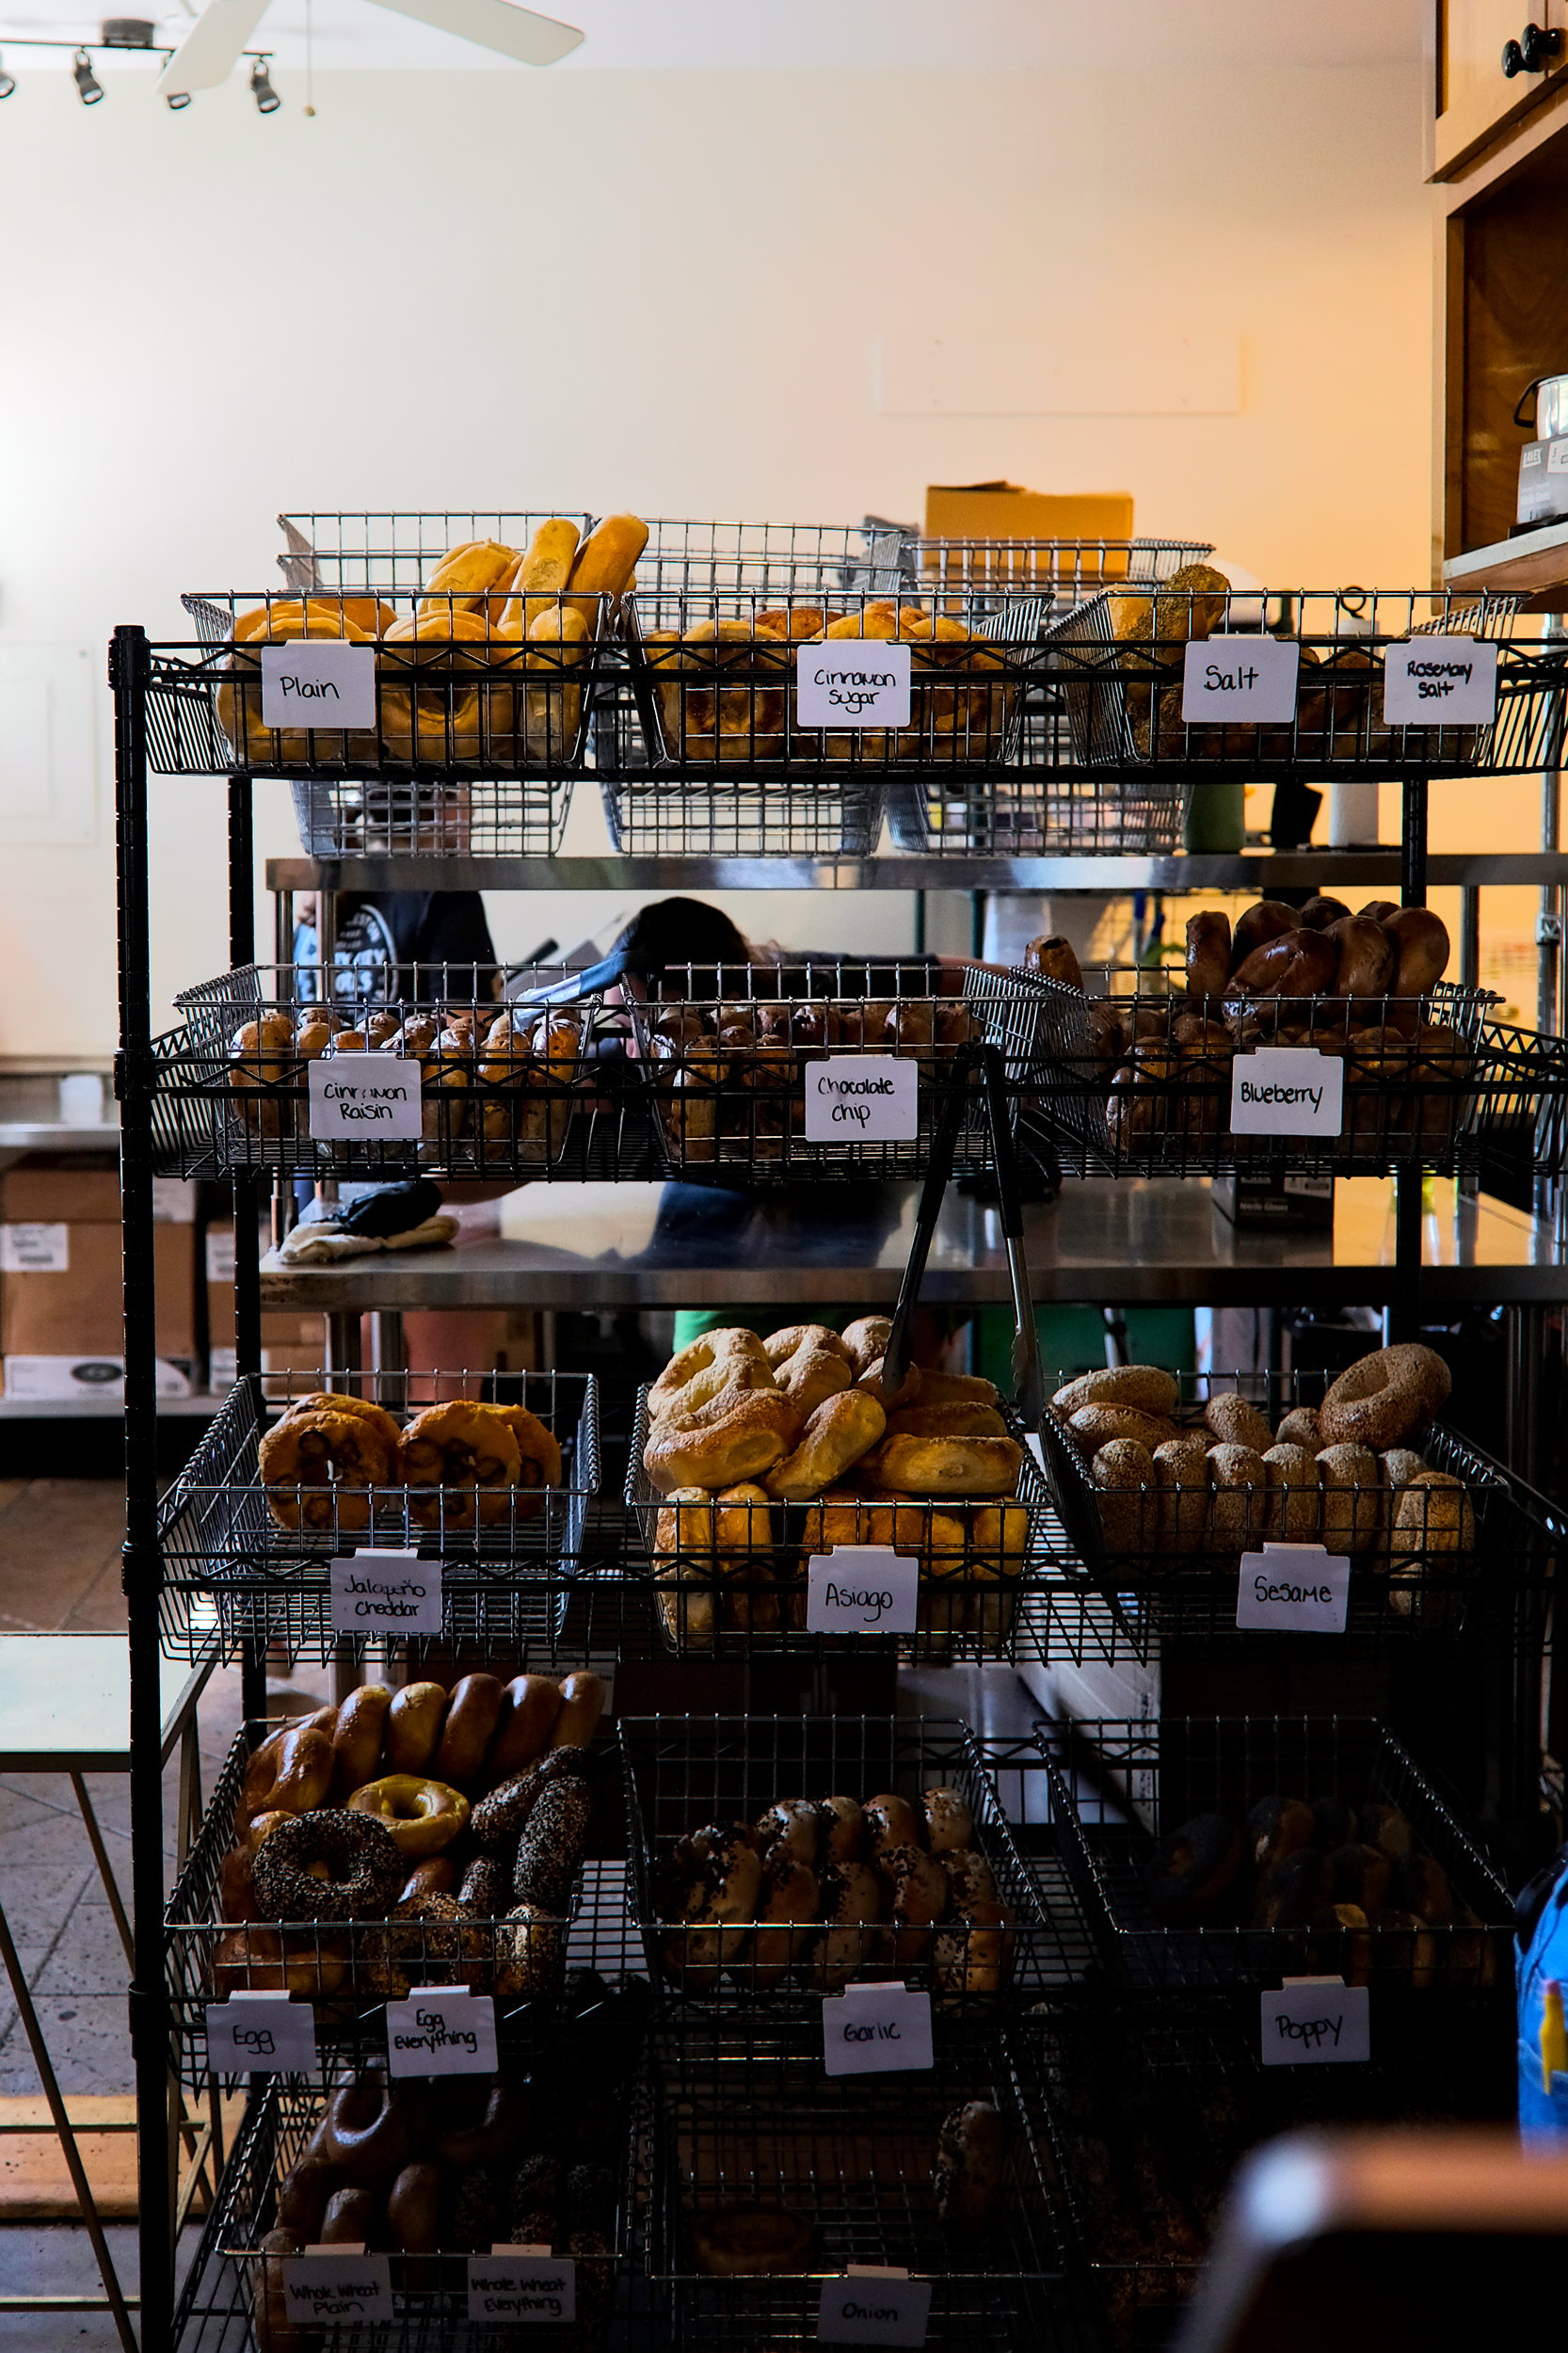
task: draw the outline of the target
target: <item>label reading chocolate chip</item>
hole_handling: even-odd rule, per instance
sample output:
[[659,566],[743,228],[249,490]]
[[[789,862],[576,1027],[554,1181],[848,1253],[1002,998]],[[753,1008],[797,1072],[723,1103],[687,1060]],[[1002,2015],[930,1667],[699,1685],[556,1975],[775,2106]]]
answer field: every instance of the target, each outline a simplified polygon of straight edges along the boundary
[[334,2245],[307,2248],[301,2255],[283,2259],[282,2283],[289,2320],[305,2327],[393,2320],[389,2257],[367,2254],[362,2246]]
[[919,1130],[919,1072],[915,1060],[891,1056],[856,1055],[808,1063],[805,1072],[805,1137],[809,1144],[916,1141]]
[[466,2073],[495,2073],[498,2064],[494,2000],[467,1989],[448,1986],[412,1989],[407,1999],[386,2003],[386,2022],[389,2071],[393,2077]]
[[1305,1977],[1285,1979],[1281,1989],[1260,1994],[1260,2057],[1265,2067],[1354,2063],[1370,2061],[1369,1989],[1349,1986],[1339,1977]]
[[918,1630],[920,1563],[916,1557],[897,1554],[890,1546],[838,1546],[826,1554],[809,1556],[807,1628],[813,1633],[904,1634]]
[[824,2073],[829,2076],[930,2070],[934,2064],[931,2002],[928,1993],[908,1989],[901,1982],[848,1984],[840,1995],[823,1998]]
[[468,2317],[471,2324],[488,2326],[567,2323],[576,2319],[575,2262],[536,2249],[495,2245],[488,2256],[472,2256],[468,2263]]
[[842,2276],[825,2281],[821,2294],[817,2334],[819,2343],[913,2347],[924,2345],[928,2331],[933,2285],[927,2281],[911,2280],[905,2271],[893,2267],[848,2266]]
[[295,2002],[285,1991],[239,1992],[223,2003],[207,2006],[208,2065],[216,2073],[311,2072],[318,2065],[313,2012],[309,2003]]
[[1351,1565],[1349,1556],[1332,1556],[1321,1544],[1267,1544],[1260,1552],[1244,1554],[1240,1561],[1236,1622],[1239,1629],[1342,1634],[1346,1631]]
[[335,1558],[330,1561],[330,1607],[333,1631],[341,1634],[440,1635],[443,1625],[442,1569],[440,1560],[422,1560],[414,1551],[372,1548]]

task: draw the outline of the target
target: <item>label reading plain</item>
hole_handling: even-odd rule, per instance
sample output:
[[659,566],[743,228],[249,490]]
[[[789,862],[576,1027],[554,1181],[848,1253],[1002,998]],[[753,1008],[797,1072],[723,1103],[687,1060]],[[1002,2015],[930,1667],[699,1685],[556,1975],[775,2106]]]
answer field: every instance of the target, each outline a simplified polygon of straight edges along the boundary
[[916,1632],[918,1625],[920,1562],[916,1557],[898,1555],[891,1546],[838,1546],[826,1554],[808,1558],[808,1631],[815,1633],[904,1634]]
[[1187,725],[1220,722],[1278,723],[1291,721],[1295,716],[1300,654],[1299,643],[1262,634],[1214,635],[1205,640],[1190,640],[1185,647],[1181,717]]
[[1368,2062],[1370,2057],[1369,1989],[1349,1986],[1338,1977],[1287,1978],[1280,1990],[1260,1994],[1260,2057],[1265,2067]]
[[418,1060],[372,1052],[349,1052],[317,1057],[308,1064],[309,1135],[314,1141],[375,1144],[418,1140],[422,1134],[421,1072]]
[[392,2321],[393,2311],[389,2257],[367,2254],[362,2247],[334,2246],[309,2248],[300,2255],[283,2260],[282,2282],[289,2319],[300,2325],[327,2326],[369,2321]]
[[340,1634],[440,1635],[443,1623],[442,1571],[440,1560],[422,1560],[415,1552],[387,1548],[360,1550],[349,1556],[334,1557],[330,1563],[330,1607],[333,1631]]
[[1342,1634],[1346,1629],[1351,1565],[1349,1556],[1331,1556],[1321,1544],[1268,1544],[1258,1552],[1244,1553],[1240,1561],[1236,1624],[1239,1629]]
[[805,1075],[806,1141],[813,1143],[900,1142],[916,1140],[919,1128],[919,1069],[914,1058],[866,1055],[841,1057],[807,1064]]
[[572,2259],[522,2251],[512,2248],[494,2248],[489,2255],[471,2257],[468,2266],[468,2317],[471,2324],[493,2326],[568,2323],[575,2320],[575,2265]]
[[223,2003],[209,2005],[206,2011],[209,2065],[216,2073],[305,2073],[318,2066],[313,2012],[309,2004],[294,2002],[285,1991],[273,1992],[240,1992]]
[[930,2070],[934,2064],[930,1995],[897,1982],[850,1984],[840,1995],[823,1998],[824,2070],[828,2076]]
[[1388,646],[1384,660],[1384,719],[1386,726],[1430,728],[1461,725],[1490,725],[1496,720],[1497,698],[1497,644],[1464,635],[1433,633]]
[[1262,1048],[1233,1057],[1230,1127],[1232,1133],[1268,1136],[1334,1138],[1342,1133],[1344,1065],[1337,1058],[1306,1048]]
[[911,713],[911,646],[865,638],[846,638],[799,647],[797,653],[797,722],[800,727],[838,730],[908,726]]
[[336,639],[312,639],[261,648],[262,723],[266,728],[363,729],[376,727],[376,648]]
[[498,2064],[494,2002],[491,1996],[476,1994],[463,1987],[413,1988],[406,2000],[386,2003],[386,2025],[390,2075],[395,2077],[496,2073]]
[[824,2281],[819,2305],[818,2342],[827,2344],[913,2347],[924,2345],[928,2333],[932,2291],[931,2281],[909,2279],[906,2273],[892,2269],[850,2266],[841,2277]]

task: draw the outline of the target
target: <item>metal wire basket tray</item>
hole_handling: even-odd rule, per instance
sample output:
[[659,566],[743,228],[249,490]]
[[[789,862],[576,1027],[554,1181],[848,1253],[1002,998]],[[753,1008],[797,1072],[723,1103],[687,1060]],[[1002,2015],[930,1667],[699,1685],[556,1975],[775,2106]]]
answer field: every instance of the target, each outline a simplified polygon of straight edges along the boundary
[[597,520],[591,513],[558,510],[316,510],[277,516],[287,546],[276,559],[290,590],[334,595],[367,591],[408,594],[423,590],[437,568],[455,548],[488,539],[522,551],[544,523],[564,516],[586,538]]
[[[1050,1032],[1053,999],[1032,974],[964,966],[954,995],[931,962],[825,957],[780,965],[669,967],[656,997],[632,1007],[640,1064],[649,1093],[656,1138],[668,1173],[685,1181],[795,1183],[820,1178],[874,1181],[920,1176],[927,1165],[943,1097],[954,1084],[966,1090],[954,1165],[960,1174],[977,1174],[993,1163],[980,1068],[967,1051],[983,1044],[999,1048],[1015,1124],[1022,1098],[1032,1096]],[[865,1113],[845,1095],[830,1124],[846,1141],[808,1140],[808,1092],[856,1079],[854,1058],[862,1055],[913,1060],[918,1074],[917,1134],[906,1141],[848,1142]],[[869,1078],[886,1095],[883,1073]]]
[[[772,2022],[817,2020],[822,1994],[839,1990],[844,1980],[898,1979],[931,1991],[937,2010],[956,2022],[1026,2007],[1075,1981],[1083,1957],[1081,1925],[1063,1885],[1048,1905],[1004,1812],[985,1753],[966,1725],[931,1720],[753,1715],[622,1719],[619,1734],[632,1860],[631,1901],[649,1976],[660,1985],[665,2013],[696,2023],[737,2012]],[[868,1929],[842,1968],[822,1965],[810,1926],[781,1942],[776,1932],[738,1930],[726,1937],[722,1976],[712,1932],[670,1917],[660,1893],[676,1841],[714,1823],[750,1825],[783,1799],[897,1793],[920,1809],[921,1791],[936,1785],[953,1791],[972,1816],[972,1836],[963,1842],[979,1855],[1011,1924],[1004,1946],[995,1926],[968,1923],[956,1913],[933,1931]]]
[[890,1528],[897,1546],[920,1558],[919,1626],[914,1634],[870,1636],[817,1634],[807,1631],[808,1550],[821,1535],[816,1506],[744,1503],[728,1506],[720,1553],[698,1544],[696,1514],[674,1506],[649,1481],[642,1458],[649,1434],[646,1389],[640,1389],[627,1472],[626,1505],[641,1534],[642,1558],[651,1562],[651,1597],[659,1638],[676,1657],[729,1659],[787,1652],[855,1654],[871,1641],[888,1645],[903,1661],[1011,1657],[1018,1637],[1021,1608],[1057,1556],[1047,1485],[1032,1453],[1024,1449],[1016,1497],[1008,1503],[900,1497]]
[[[655,2059],[645,2185],[648,2274],[666,2309],[672,2343],[684,2347],[709,2342],[741,2353],[817,2342],[824,2286],[850,2265],[894,2265],[932,2283],[929,2345],[1012,2353],[1069,2353],[1099,2343],[1086,2312],[1040,2125],[1028,2054],[1000,2035],[939,2053],[930,2074],[827,2079],[816,2059],[753,2057],[743,2040],[715,2062],[665,2046]],[[941,2217],[931,2175],[942,2120],[971,2100],[990,2101],[1003,2118],[1007,2160],[997,2212],[988,2228],[969,2233]],[[810,2228],[810,2248],[799,2273],[722,2278],[704,2274],[694,2236],[727,2208],[756,2203],[797,2217]]]
[[[1070,1868],[1112,1982],[1132,1993],[1222,1993],[1276,1988],[1284,1977],[1319,1973],[1373,1988],[1373,2008],[1419,2002],[1435,2017],[1447,2007],[1507,2002],[1512,1982],[1512,1897],[1432,1784],[1391,1733],[1374,1719],[1262,1717],[1082,1721],[1041,1725],[1040,1738],[1051,1769],[1052,1803]],[[1349,1849],[1368,1807],[1389,1808],[1405,1825],[1415,1864],[1383,1875],[1395,1895],[1419,1889],[1422,1912],[1407,1913],[1403,1904],[1357,1905],[1358,1924],[1338,1921],[1332,1894],[1314,1906],[1305,1865],[1300,1871],[1310,1916],[1263,1926],[1272,1883],[1257,1881],[1250,1858],[1249,1815],[1266,1800],[1286,1798],[1341,1810],[1320,1817],[1315,1835]],[[1197,1897],[1184,1913],[1150,1891],[1179,1860],[1160,1843],[1191,1827],[1204,1847],[1191,1879]],[[1332,1864],[1324,1885],[1348,1884]]]
[[167,1589],[203,1596],[216,1606],[218,1634],[226,1643],[252,1637],[283,1593],[329,1619],[330,1561],[367,1548],[407,1550],[440,1566],[444,1630],[449,1638],[549,1632],[539,1618],[542,1604],[554,1618],[565,1609],[565,1580],[582,1549],[588,1504],[600,1480],[598,1388],[594,1376],[532,1372],[508,1378],[504,1401],[522,1404],[552,1432],[562,1451],[561,1484],[554,1486],[264,1484],[259,1459],[260,1439],[273,1415],[297,1398],[336,1388],[349,1390],[402,1417],[436,1401],[494,1393],[497,1375],[322,1371],[248,1375],[232,1389],[159,1509]]
[[[1066,1423],[1048,1404],[1040,1427],[1047,1484],[1074,1556],[1064,1567],[1170,1637],[1235,1634],[1240,1558],[1268,1543],[1318,1545],[1352,1559],[1347,1630],[1356,1634],[1459,1640],[1472,1627],[1480,1588],[1496,1608],[1549,1586],[1563,1538],[1548,1503],[1460,1433],[1438,1424],[1415,1442],[1428,1467],[1464,1482],[1462,1498],[1450,1488],[1400,1488],[1379,1484],[1237,1490],[1198,1483],[1101,1489]],[[1314,1373],[1182,1376],[1176,1426],[1217,1444],[1203,1417],[1208,1397],[1238,1392],[1275,1429],[1288,1412],[1320,1403],[1329,1376]]]

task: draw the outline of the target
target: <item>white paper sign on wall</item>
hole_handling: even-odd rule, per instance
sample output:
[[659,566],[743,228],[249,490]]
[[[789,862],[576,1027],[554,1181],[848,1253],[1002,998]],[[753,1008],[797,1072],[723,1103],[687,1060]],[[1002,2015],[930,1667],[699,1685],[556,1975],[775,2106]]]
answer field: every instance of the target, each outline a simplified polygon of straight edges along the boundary
[[915,1059],[891,1056],[847,1056],[807,1064],[805,1075],[806,1141],[813,1143],[852,1143],[916,1140],[919,1130],[919,1070]]
[[361,729],[376,726],[376,648],[339,639],[312,639],[261,648],[262,721],[266,728]]
[[800,646],[797,652],[797,723],[802,727],[847,729],[908,726],[911,712],[911,646],[867,638],[845,638]]
[[1365,1987],[1350,1987],[1337,1976],[1286,1978],[1280,1990],[1260,1994],[1260,2056],[1264,2066],[1357,2063],[1370,2059],[1369,1991]]
[[307,2248],[302,2254],[285,2259],[281,2269],[288,2317],[300,2326],[328,2327],[339,2323],[345,2329],[358,2322],[391,2321],[394,2316],[388,2256],[367,2254],[362,2246],[329,2245]]
[[440,1560],[423,1560],[411,1550],[364,1549],[330,1561],[330,1608],[333,1631],[341,1634],[440,1635],[443,1623],[442,1568]]
[[1256,634],[1215,635],[1204,640],[1189,640],[1185,647],[1181,719],[1186,725],[1224,722],[1271,723],[1289,722],[1295,716],[1300,654],[1299,643],[1292,639],[1280,640],[1262,632]]
[[314,1141],[344,1141],[366,1144],[418,1140],[422,1136],[421,1067],[416,1059],[374,1052],[349,1052],[316,1057],[308,1064],[309,1135]]
[[1388,646],[1384,659],[1384,721],[1387,726],[1430,728],[1461,725],[1490,725],[1496,717],[1498,645],[1462,634],[1432,634]]
[[1313,1048],[1261,1048],[1233,1058],[1230,1126],[1233,1134],[1336,1138],[1342,1133],[1344,1063]]
[[488,2256],[470,2258],[468,2268],[468,2316],[471,2324],[495,2326],[568,2323],[575,2320],[575,2262],[540,2249],[497,2245]]
[[216,2073],[281,2073],[312,2071],[318,2063],[313,2011],[308,2003],[295,2002],[285,1990],[237,1993],[224,2003],[209,2005],[206,2011],[209,2066]]
[[829,2076],[928,2070],[934,2065],[930,1994],[894,1983],[853,1983],[840,1995],[824,1997],[823,2005],[824,2072]]
[[494,2001],[469,1989],[450,1987],[413,1988],[407,1999],[386,2003],[386,2025],[390,2073],[393,2077],[496,2073],[498,2065]]
[[819,2343],[911,2347],[924,2345],[928,2333],[932,2293],[931,2281],[911,2280],[905,2272],[893,2267],[848,2266],[842,2276],[824,2281],[820,2299],[817,2335]]
[[1351,1566],[1349,1556],[1332,1556],[1321,1544],[1266,1543],[1261,1551],[1243,1554],[1240,1561],[1236,1623],[1239,1629],[1342,1634],[1346,1630]]
[[918,1629],[920,1561],[916,1557],[897,1554],[891,1546],[838,1546],[827,1554],[809,1556],[807,1626],[811,1633],[910,1634]]
[[8,1222],[0,1225],[0,1273],[14,1273],[68,1272],[70,1264],[70,1227],[66,1222]]

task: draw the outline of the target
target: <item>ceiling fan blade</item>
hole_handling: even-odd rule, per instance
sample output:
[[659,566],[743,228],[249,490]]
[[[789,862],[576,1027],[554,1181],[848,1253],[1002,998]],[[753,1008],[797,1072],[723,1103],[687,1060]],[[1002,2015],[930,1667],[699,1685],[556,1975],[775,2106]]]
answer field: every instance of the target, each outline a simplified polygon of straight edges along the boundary
[[164,68],[156,86],[159,92],[189,92],[216,87],[226,79],[265,9],[268,0],[209,0]]
[[552,64],[584,41],[583,31],[505,0],[377,0],[377,4],[446,32],[536,67]]

